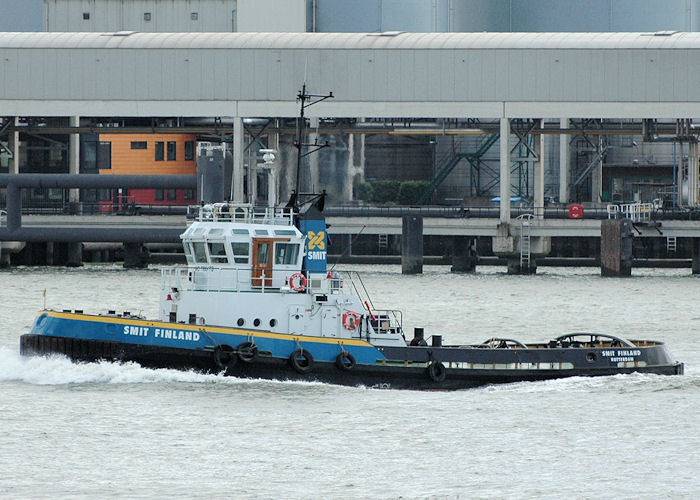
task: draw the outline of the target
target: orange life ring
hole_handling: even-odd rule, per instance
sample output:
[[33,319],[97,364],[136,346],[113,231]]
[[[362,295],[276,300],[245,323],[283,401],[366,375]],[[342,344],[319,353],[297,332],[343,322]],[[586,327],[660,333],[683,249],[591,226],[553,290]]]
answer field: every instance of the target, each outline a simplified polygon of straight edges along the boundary
[[[289,285],[291,289],[297,292],[303,292],[306,288],[307,282],[307,278],[301,273],[294,273],[289,279]],[[295,284],[295,282],[297,279],[299,283]]]
[[342,323],[345,329],[352,330],[356,329],[359,323],[360,319],[360,315],[353,311],[347,311],[342,318]]

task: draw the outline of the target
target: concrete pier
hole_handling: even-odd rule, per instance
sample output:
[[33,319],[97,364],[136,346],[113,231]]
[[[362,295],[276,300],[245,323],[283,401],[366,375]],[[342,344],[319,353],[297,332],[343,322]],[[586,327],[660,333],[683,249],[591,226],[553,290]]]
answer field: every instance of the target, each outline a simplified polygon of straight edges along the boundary
[[66,267],[79,267],[83,265],[82,258],[82,243],[78,242],[67,242],[66,245]]
[[601,248],[600,252],[601,270],[601,275],[608,277],[626,277],[631,275],[632,259],[632,222],[628,219],[612,219],[610,220],[603,220],[601,224]]
[[423,217],[420,215],[404,215],[402,219],[401,254],[402,270],[402,274],[418,274],[422,273],[423,263]]
[[478,259],[476,248],[476,240],[472,237],[456,236],[452,238],[453,245],[451,273],[466,273],[475,272]]
[[123,268],[147,268],[149,260],[149,250],[141,243],[128,243],[124,243],[124,259]]
[[692,275],[700,275],[700,238],[692,238]]

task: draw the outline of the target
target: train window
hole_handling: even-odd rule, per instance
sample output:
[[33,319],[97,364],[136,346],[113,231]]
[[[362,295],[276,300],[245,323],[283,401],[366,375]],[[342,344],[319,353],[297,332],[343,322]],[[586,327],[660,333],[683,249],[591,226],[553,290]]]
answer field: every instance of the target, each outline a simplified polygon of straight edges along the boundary
[[184,199],[189,201],[190,200],[194,200],[194,190],[192,189],[185,189],[184,192]]
[[164,159],[164,142],[160,141],[159,141],[155,143],[155,161],[163,161]]
[[162,189],[156,189],[155,192],[155,200],[158,201],[163,201],[164,199],[164,190]]
[[275,264],[280,265],[288,265],[295,264],[297,259],[299,248],[299,244],[281,243],[275,243]]
[[185,145],[185,159],[186,161],[190,161],[194,160],[194,155],[195,157],[194,150],[195,150],[194,145],[194,141],[186,141],[184,147]]
[[166,192],[168,201],[172,201],[176,200],[177,196],[177,194],[176,189],[167,189]]
[[234,258],[234,263],[246,264],[249,260],[249,243],[245,242],[233,242],[232,247]]
[[176,161],[176,142],[174,141],[168,141],[167,146],[167,160],[170,161]]
[[131,144],[131,149],[133,150],[140,149],[138,150],[143,150],[147,149],[147,142],[145,141],[132,141]]

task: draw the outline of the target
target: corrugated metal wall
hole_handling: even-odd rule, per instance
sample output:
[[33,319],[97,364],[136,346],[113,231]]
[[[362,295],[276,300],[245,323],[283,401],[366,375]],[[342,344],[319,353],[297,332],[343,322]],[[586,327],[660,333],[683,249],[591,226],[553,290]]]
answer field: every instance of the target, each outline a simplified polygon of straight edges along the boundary
[[[465,101],[470,102],[514,101],[533,102],[700,102],[700,46],[696,49],[550,49],[503,48],[483,49],[359,49],[350,42],[347,49],[239,48],[221,49],[182,49],[170,38],[156,39],[163,48],[153,48],[154,39],[145,48],[32,48],[31,42],[24,48],[7,47],[0,34],[0,99],[198,100],[290,100],[304,80],[310,82],[312,91],[333,90],[336,101],[439,102]],[[65,35],[81,37],[101,35]],[[131,37],[156,36],[137,34]]]

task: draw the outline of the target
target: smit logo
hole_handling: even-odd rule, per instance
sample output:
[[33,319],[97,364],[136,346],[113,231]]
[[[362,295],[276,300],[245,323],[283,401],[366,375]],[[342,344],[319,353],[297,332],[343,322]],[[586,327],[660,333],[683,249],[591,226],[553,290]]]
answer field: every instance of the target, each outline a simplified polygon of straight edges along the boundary
[[325,250],[325,231],[318,231],[320,232],[308,231],[308,249],[311,250],[316,249],[321,250]]

